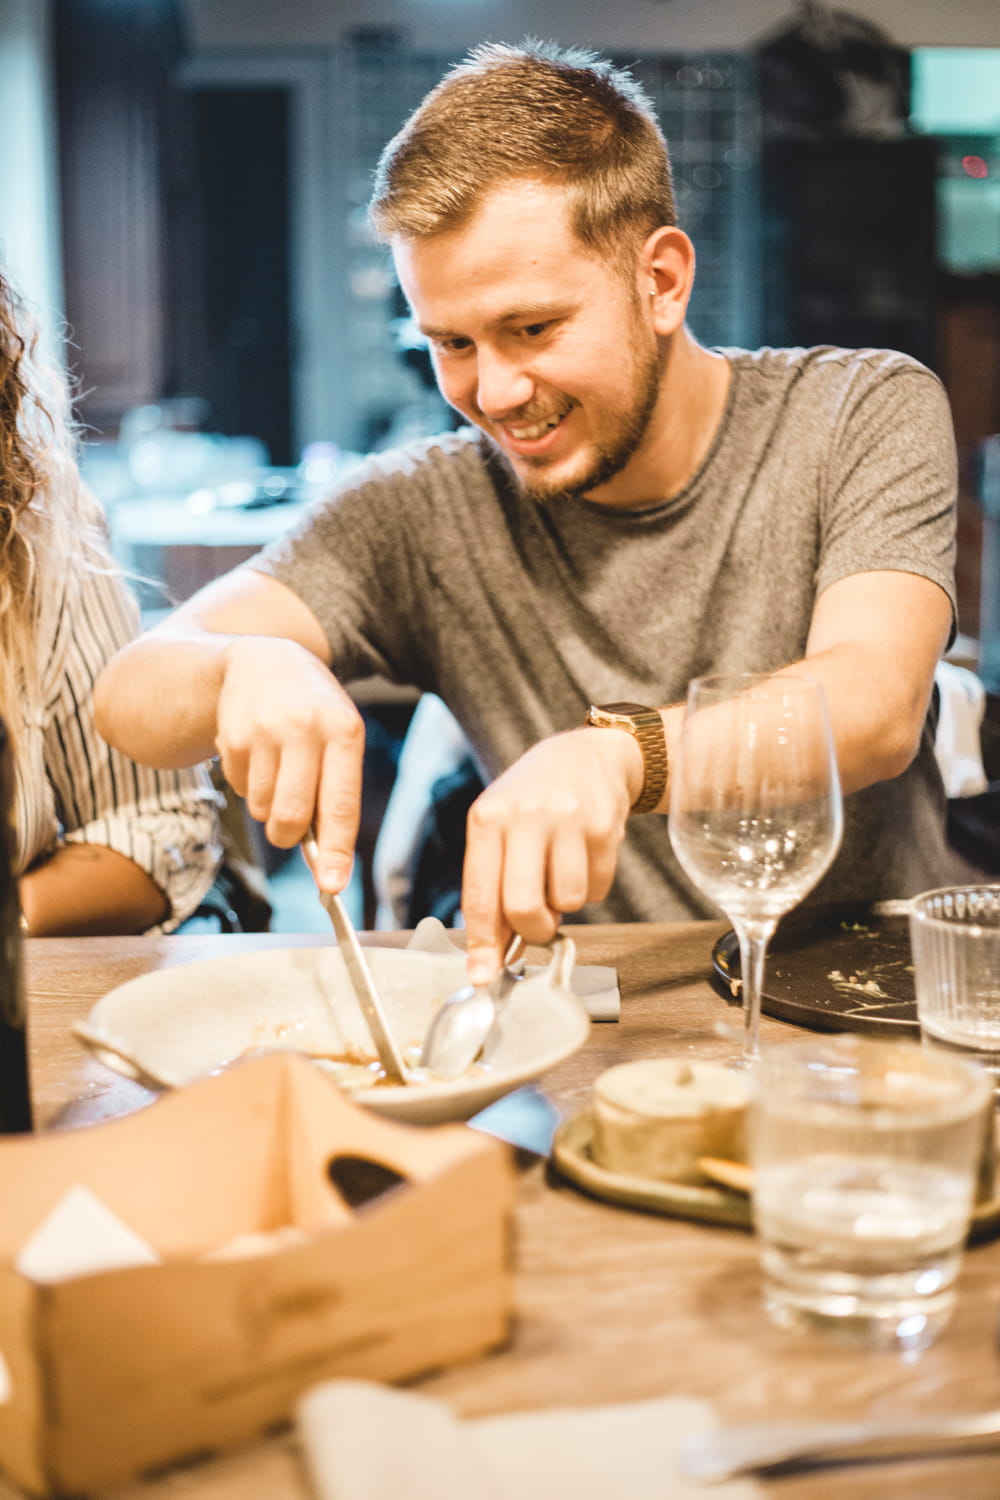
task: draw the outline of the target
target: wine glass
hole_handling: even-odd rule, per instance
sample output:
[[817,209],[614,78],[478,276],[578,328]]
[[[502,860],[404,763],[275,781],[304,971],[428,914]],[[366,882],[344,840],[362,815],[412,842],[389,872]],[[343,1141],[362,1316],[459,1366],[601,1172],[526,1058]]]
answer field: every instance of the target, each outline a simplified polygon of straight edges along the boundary
[[842,834],[842,803],[832,731],[821,684],[807,677],[787,674],[742,674],[695,678],[689,686],[679,748],[672,761],[669,835],[679,862],[692,881],[730,918],[740,946],[744,1024],[743,1066],[758,1054],[759,1019],[766,950],[779,919],[809,892],[833,862]]

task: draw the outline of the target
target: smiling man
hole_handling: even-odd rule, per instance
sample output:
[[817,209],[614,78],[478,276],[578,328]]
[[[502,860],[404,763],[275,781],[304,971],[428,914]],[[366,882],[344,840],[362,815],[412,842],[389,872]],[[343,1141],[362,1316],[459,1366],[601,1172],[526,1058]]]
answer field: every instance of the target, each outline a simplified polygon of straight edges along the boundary
[[[419,239],[391,236],[399,280],[429,340],[441,393],[461,414],[481,427],[504,453],[527,495],[543,503],[560,495],[596,495],[604,505],[629,508],[652,503],[683,480],[699,461],[724,404],[730,371],[724,358],[698,347],[682,324],[693,272],[693,246],[679,229],[664,226],[639,252],[648,282],[645,304],[629,258],[627,277],[605,255],[583,253],[574,227],[569,195],[549,183],[529,179],[491,189],[468,225]],[[714,420],[692,425],[690,417],[706,404]]]
[[770,671],[800,663],[826,687],[847,803],[844,844],[819,900],[900,897],[951,878],[940,786],[927,718],[934,668],[953,626],[954,448],[947,403],[933,374],[893,351],[703,349],[685,324],[695,251],[675,219],[668,153],[649,103],[630,76],[587,54],[533,44],[482,47],[446,76],[383,153],[371,211],[432,354],[441,391],[470,426],[372,459],[291,534],[204,591],[109,667],[97,691],[103,732],[136,758],[169,767],[220,753],[224,771],[276,844],[291,845],[315,818],[327,889],[346,883],[358,823],[363,730],[342,682],[375,672],[438,693],[463,725],[489,787],[470,813],[463,895],[473,977],[490,977],[512,926],[534,941],[549,938],[561,912],[618,920],[681,918],[710,910],[673,861],[664,820],[631,815],[666,809],[670,756],[688,680],[707,671]]

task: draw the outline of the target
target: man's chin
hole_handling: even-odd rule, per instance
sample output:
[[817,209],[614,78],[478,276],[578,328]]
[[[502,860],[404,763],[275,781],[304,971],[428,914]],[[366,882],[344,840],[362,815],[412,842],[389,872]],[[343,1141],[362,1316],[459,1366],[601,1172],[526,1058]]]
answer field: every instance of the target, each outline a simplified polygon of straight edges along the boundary
[[529,498],[541,503],[562,497],[577,497],[585,495],[594,484],[595,468],[594,464],[580,465],[561,463],[543,464],[539,462],[531,463],[521,458],[507,455],[515,475],[523,491]]
[[618,474],[628,461],[627,456],[617,461],[601,456],[598,461],[588,465],[586,469],[571,471],[552,471],[542,474],[535,470],[525,473],[515,469],[515,474],[525,494],[540,505],[558,499],[589,499],[601,504],[599,490]]
[[512,453],[490,432],[484,428],[484,432],[497,452],[505,462],[526,497],[540,504],[560,498],[584,498],[594,489],[605,482],[627,462],[627,455],[620,461],[611,460],[602,452],[588,454],[584,460],[528,459],[522,455]]

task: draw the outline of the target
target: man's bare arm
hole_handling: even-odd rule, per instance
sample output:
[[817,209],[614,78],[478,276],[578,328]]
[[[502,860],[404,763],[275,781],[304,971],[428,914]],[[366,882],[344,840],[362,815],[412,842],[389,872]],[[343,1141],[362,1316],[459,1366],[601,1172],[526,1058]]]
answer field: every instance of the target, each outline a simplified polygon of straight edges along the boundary
[[906,572],[878,572],[848,576],[825,590],[815,604],[803,669],[823,683],[833,723],[842,786],[846,793],[900,775],[915,757],[933,686],[934,672],[947,643],[952,623],[952,606],[943,590],[928,579]]
[[[630,735],[581,729],[540,742],[485,791],[470,814],[463,884],[463,906],[473,978],[488,978],[496,971],[511,928],[533,941],[548,941],[561,913],[607,895],[630,807],[641,789],[643,770],[639,748]],[[823,683],[832,721],[842,785],[846,793],[901,774],[916,752],[937,665],[951,626],[951,603],[938,585],[914,574],[881,571],[844,578],[825,590],[816,603],[804,659],[781,670],[807,674]],[[685,707],[677,703],[662,710],[670,755],[675,754]],[[658,810],[665,813],[669,805],[669,785]]]
[[101,674],[94,694],[98,728],[107,740],[140,762],[166,770],[193,765],[215,753],[217,710],[231,644],[245,645],[244,637],[277,638],[285,646],[295,645],[325,664],[329,659],[328,645],[315,617],[295,594],[267,575],[244,569],[228,574],[205,587],[152,630],[124,647]]

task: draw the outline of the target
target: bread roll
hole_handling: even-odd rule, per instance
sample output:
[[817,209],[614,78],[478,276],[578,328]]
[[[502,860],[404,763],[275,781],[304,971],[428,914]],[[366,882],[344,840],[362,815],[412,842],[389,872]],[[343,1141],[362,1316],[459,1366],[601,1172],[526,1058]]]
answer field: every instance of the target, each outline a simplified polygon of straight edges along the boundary
[[740,1161],[745,1159],[744,1122],[748,1091],[746,1075],[714,1062],[673,1059],[649,1059],[618,1065],[601,1074],[595,1084],[593,1106],[594,1125],[593,1154],[599,1165],[621,1174],[699,1185],[708,1181],[697,1166],[700,1157],[718,1157]]

